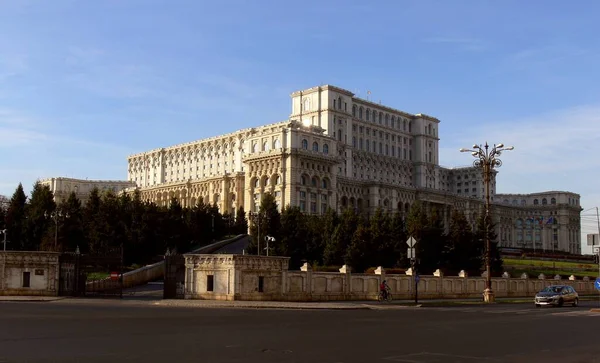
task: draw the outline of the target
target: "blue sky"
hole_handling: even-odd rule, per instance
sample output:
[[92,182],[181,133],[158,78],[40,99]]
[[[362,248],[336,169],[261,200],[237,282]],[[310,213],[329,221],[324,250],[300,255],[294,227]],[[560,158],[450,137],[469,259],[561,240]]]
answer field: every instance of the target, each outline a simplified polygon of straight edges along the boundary
[[[597,21],[600,4],[594,1],[567,2],[563,1],[322,1],[240,0],[202,1],[114,0],[92,1],[58,0],[0,0],[0,194],[11,195],[19,181],[29,190],[36,179],[57,176],[97,179],[126,179],[126,157],[130,154],[286,119],[290,112],[289,95],[292,91],[328,83],[354,91],[363,98],[370,89],[372,99],[411,113],[425,113],[441,118],[441,165],[458,166],[470,164],[470,156],[456,151],[461,147],[488,141],[515,145],[515,151],[504,154],[497,190],[504,193],[567,190],[580,193],[584,209],[600,206],[600,194],[595,187],[600,176],[600,87],[600,26]],[[595,222],[585,211],[582,223],[583,233],[596,232]]]

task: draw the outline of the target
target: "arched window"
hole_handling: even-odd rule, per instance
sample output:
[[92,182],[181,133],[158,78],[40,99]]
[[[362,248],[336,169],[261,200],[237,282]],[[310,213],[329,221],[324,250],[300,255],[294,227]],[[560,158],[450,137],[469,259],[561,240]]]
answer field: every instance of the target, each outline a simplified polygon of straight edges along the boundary
[[306,185],[306,180],[305,176],[301,176],[301,185]]
[[269,151],[270,147],[268,142],[264,142],[263,145],[263,151]]
[[359,119],[362,119],[363,117],[363,110],[362,105],[359,109]]
[[382,124],[383,117],[383,113],[381,112],[379,112],[379,124]]
[[371,112],[370,109],[367,109],[366,112],[366,120],[369,121],[370,119]]
[[324,144],[323,147],[323,152],[324,154],[328,154],[329,150],[328,144]]
[[533,205],[534,204],[535,205],[539,205],[539,203],[538,199],[534,199]]
[[328,185],[327,187],[327,181],[328,180],[324,179],[322,181],[322,187],[323,189],[327,189]]
[[412,132],[412,124],[409,120],[408,125],[408,132]]
[[342,109],[342,101],[341,97],[338,97],[338,108],[341,109]]
[[556,204],[556,198],[551,198],[551,204],[554,205]]
[[548,199],[544,198],[542,200],[542,205],[547,205],[547,200]]
[[389,116],[387,113],[385,116],[385,126],[389,126]]
[[277,175],[275,179],[276,186],[277,185],[281,184],[281,176]]
[[407,129],[407,122],[405,119],[403,122],[403,131],[406,131]]
[[431,135],[432,133],[432,127],[430,123],[428,126],[428,134]]
[[310,109],[310,100],[309,98],[305,98],[304,103],[304,109],[305,111],[309,111]]
[[313,187],[317,187],[317,178],[315,177],[314,176],[311,180],[311,184]]
[[352,116],[355,117],[356,117],[356,107],[357,106],[353,105],[352,110]]
[[280,149],[281,147],[281,143],[277,138],[274,143],[274,148],[276,149]]
[[302,149],[303,149],[307,150],[308,148],[308,141],[305,139],[303,139],[302,142]]
[[526,205],[526,200],[524,199],[521,200],[521,205],[524,206]]
[[254,183],[254,188],[258,188],[260,187],[260,183],[259,179],[256,179]]
[[258,145],[259,144],[255,143],[253,145],[253,153],[257,153],[258,151]]
[[319,146],[317,142],[313,142],[312,149],[313,151],[318,152],[319,150]]

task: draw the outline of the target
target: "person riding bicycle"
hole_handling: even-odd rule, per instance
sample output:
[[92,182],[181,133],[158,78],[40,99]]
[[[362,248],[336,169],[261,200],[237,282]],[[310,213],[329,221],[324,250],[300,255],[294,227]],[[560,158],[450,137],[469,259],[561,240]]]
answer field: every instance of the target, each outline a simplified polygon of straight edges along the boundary
[[387,299],[387,298],[389,287],[387,284],[386,280],[383,280],[381,284],[380,285],[380,292],[382,295],[384,300]]

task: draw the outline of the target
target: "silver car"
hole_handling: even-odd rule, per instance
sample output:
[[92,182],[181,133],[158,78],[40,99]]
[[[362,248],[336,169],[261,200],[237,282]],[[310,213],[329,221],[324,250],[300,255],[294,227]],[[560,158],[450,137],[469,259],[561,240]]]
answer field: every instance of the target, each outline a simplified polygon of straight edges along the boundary
[[579,301],[579,297],[577,292],[570,286],[566,285],[552,285],[545,288],[536,294],[535,299],[535,306],[539,307],[543,305],[559,306],[563,306],[565,304],[572,304],[572,306],[578,306]]

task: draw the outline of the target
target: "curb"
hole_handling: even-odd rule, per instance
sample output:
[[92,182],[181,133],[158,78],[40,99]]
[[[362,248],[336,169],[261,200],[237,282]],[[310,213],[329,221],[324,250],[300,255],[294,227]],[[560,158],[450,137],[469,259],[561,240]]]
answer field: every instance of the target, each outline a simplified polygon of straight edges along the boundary
[[247,309],[254,310],[261,309],[284,310],[371,310],[371,307],[363,304],[358,304],[345,306],[335,305],[324,305],[320,306],[316,305],[295,305],[291,304],[273,305],[234,304],[213,304],[191,303],[171,303],[160,301],[150,304],[153,306],[169,308],[206,308],[229,309]]
[[599,313],[600,313],[600,308],[594,308],[590,309],[590,312]]

